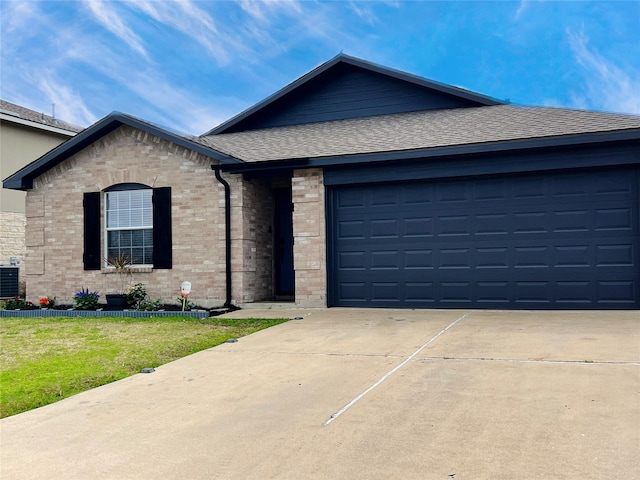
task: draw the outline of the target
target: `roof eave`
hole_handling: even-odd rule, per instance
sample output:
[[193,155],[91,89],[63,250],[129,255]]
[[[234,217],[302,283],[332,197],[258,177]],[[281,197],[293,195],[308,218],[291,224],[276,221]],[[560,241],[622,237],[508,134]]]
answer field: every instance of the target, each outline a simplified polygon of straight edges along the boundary
[[120,112],[113,112],[52,150],[21,169],[3,181],[3,188],[22,190],[28,190],[33,188],[33,180],[66,159],[82,150],[104,136],[123,125],[127,125],[145,132],[159,137],[183,147],[197,152],[216,160],[222,164],[243,163],[238,159],[234,158],[206,146],[170,132],[161,128]]
[[587,133],[549,137],[530,138],[481,143],[455,145],[417,149],[330,156],[281,160],[264,161],[222,166],[220,170],[230,173],[258,173],[301,168],[318,168],[342,165],[351,165],[382,162],[477,154],[527,150],[541,148],[561,147],[608,142],[616,142],[634,140],[640,140],[640,129]]
[[0,112],[0,120],[10,122],[16,124],[25,126],[36,129],[70,137],[75,136],[78,132],[37,122],[31,120],[25,119],[12,115]]

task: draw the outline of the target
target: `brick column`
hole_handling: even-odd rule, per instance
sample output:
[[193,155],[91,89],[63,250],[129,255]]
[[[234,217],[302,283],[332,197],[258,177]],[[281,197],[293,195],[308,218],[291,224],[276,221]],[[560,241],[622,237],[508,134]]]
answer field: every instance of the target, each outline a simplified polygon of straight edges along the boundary
[[294,247],[295,289],[296,306],[307,307],[325,307],[327,301],[326,294],[327,290],[326,281],[326,239],[325,216],[325,201],[322,169],[294,170],[292,181],[292,198],[294,206],[293,217]]

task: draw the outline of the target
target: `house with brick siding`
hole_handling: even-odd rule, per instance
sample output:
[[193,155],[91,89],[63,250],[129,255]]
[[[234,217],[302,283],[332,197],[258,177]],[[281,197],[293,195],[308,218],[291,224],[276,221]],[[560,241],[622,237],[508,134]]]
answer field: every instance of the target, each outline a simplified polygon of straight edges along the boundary
[[301,77],[263,101],[200,136],[181,136],[126,114],[113,113],[3,181],[5,188],[27,191],[27,296],[32,299],[45,294],[67,299],[82,286],[108,294],[115,274],[105,259],[123,253],[133,261],[133,281],[144,283],[152,298],[175,299],[184,280],[192,282],[192,298],[204,307],[279,300],[306,307],[486,308],[535,309],[636,309],[640,307],[640,116],[552,108],[518,106],[341,54]]

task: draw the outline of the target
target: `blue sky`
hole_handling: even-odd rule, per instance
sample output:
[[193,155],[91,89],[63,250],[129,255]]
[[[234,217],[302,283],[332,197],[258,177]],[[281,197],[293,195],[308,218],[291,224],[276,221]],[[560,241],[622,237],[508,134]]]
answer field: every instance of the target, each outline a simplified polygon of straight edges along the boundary
[[54,103],[57,117],[84,127],[116,110],[186,133],[201,134],[271,94],[341,52],[383,65],[522,105],[538,105],[640,114],[640,1],[402,1],[176,1],[145,0],[123,1],[24,1],[0,0],[0,98],[49,114]]

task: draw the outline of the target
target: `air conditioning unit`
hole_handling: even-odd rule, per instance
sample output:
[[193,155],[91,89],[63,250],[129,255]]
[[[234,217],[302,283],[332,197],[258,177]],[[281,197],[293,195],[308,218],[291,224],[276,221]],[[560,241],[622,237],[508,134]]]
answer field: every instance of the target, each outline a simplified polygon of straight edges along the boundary
[[10,298],[19,295],[19,267],[12,265],[0,265],[0,298]]

